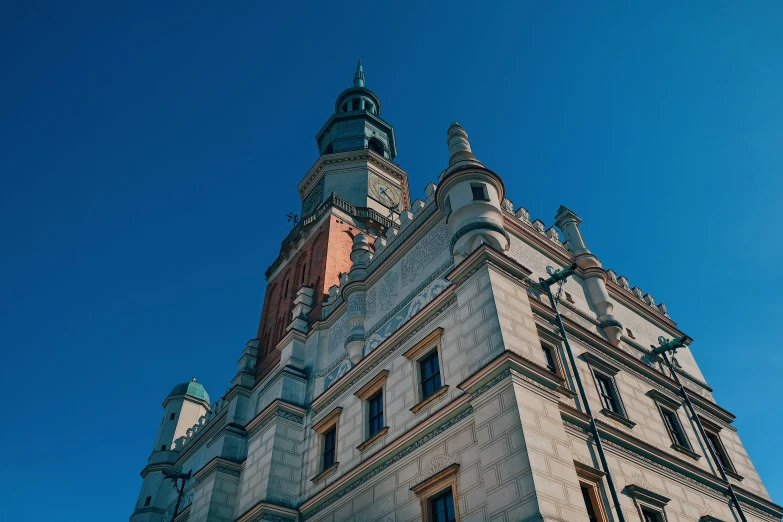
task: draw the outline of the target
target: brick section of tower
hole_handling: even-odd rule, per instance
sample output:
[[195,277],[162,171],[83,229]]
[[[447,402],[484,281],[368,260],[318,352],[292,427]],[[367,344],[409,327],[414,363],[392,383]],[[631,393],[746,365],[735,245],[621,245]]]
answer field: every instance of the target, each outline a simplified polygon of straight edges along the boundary
[[304,285],[314,287],[315,305],[308,318],[312,321],[321,317],[321,302],[328,294],[328,288],[339,283],[340,274],[350,271],[351,262],[350,257],[354,237],[360,230],[331,214],[328,219],[317,228],[311,232],[305,243],[279,273],[267,282],[267,288],[257,337],[260,341],[259,359],[256,368],[256,382],[260,381],[279,361],[279,352],[276,348],[277,343],[281,340],[292,320],[293,303],[297,292]]

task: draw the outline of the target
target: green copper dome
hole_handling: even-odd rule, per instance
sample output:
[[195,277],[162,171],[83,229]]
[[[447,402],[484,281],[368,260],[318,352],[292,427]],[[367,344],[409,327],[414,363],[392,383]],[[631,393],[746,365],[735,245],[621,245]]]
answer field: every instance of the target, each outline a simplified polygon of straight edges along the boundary
[[177,384],[169,395],[169,397],[179,395],[188,395],[197,399],[202,400],[209,404],[210,401],[209,396],[202,384],[196,382],[195,376],[190,382]]

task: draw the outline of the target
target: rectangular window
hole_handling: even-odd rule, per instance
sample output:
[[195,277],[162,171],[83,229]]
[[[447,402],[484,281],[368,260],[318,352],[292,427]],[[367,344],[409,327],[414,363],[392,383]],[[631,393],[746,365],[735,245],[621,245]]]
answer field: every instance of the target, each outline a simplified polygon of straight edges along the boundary
[[166,449],[166,445],[162,445],[161,447],[161,451],[165,451]]
[[335,425],[324,434],[323,466],[323,470],[330,468],[335,462],[336,438],[336,426]]
[[599,394],[603,407],[612,412],[622,415],[617,398],[616,390],[611,379],[603,375],[596,373],[595,378],[598,388]]
[[149,495],[145,500],[144,507],[146,507],[150,505],[151,501],[151,497]]
[[734,472],[734,469],[722,444],[718,435],[709,431],[705,431],[708,443],[717,457],[721,466],[727,471]]
[[339,427],[339,418],[343,408],[337,407],[327,414],[318,422],[311,427],[318,435],[319,453],[321,462],[316,474],[310,481],[317,483],[336,471],[339,463],[336,462],[337,450],[337,435]]
[[597,512],[592,496],[591,488],[580,483],[580,487],[585,504],[586,509],[588,514],[588,518],[589,522],[600,522],[596,514]]
[[450,489],[430,499],[431,518],[432,522],[456,522],[456,517],[455,512],[453,495],[451,489]]
[[369,424],[368,429],[368,437],[374,436],[384,428],[383,409],[383,395],[381,391],[379,393],[370,398],[368,402],[368,411],[369,409],[368,420]]
[[670,437],[673,443],[685,448],[690,448],[682,427],[676,414],[672,411],[660,407],[660,412],[665,426]]
[[426,399],[433,395],[434,392],[441,388],[441,381],[438,355],[437,351],[433,351],[430,355],[421,360],[420,364],[421,380],[422,400]]
[[659,513],[642,507],[642,512],[643,522],[662,522],[662,520]]
[[170,418],[170,420],[174,420],[175,418],[176,413],[175,415],[175,413],[171,413]]
[[557,368],[553,348],[545,344],[542,344],[542,348],[546,359],[546,366],[549,371],[554,374],[557,374]]
[[487,197],[485,187],[482,185],[471,185],[472,195],[474,200],[488,200],[489,198]]

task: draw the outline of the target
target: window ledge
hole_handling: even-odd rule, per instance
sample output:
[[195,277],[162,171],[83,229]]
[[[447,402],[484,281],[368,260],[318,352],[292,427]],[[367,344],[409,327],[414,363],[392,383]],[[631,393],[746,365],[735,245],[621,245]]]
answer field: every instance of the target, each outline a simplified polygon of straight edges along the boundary
[[374,435],[356,447],[359,451],[363,451],[370,447],[375,443],[382,438],[388,433],[389,429],[388,427],[384,427],[384,428]]
[[447,385],[442,386],[431,395],[415,405],[409,410],[415,414],[432,404],[445,395],[448,390],[449,386]]
[[338,468],[339,462],[335,462],[334,464],[317,475],[310,481],[314,483],[317,483],[334,473]]
[[610,418],[632,429],[636,424],[636,423],[621,415],[605,408],[601,409],[601,413]]
[[727,476],[734,479],[738,481],[743,481],[744,479],[745,478],[734,471],[724,468],[723,469]]
[[680,445],[676,443],[671,444],[671,448],[695,460],[701,459],[701,455],[697,453],[686,447]]

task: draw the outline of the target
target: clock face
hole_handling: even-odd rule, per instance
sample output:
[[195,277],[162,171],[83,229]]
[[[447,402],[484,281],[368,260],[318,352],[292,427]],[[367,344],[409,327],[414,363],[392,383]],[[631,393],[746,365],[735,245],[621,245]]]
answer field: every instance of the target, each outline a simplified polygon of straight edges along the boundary
[[394,207],[400,204],[400,199],[399,189],[395,187],[380,177],[373,175],[369,181],[369,189],[371,196],[379,201],[387,207]]

